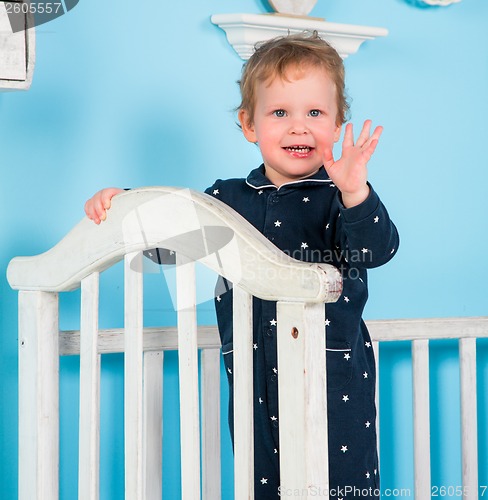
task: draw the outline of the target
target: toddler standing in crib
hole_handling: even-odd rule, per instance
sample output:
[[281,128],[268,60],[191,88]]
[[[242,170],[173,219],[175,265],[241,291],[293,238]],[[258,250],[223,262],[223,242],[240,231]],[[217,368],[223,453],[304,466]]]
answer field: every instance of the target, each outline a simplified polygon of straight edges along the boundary
[[[371,122],[366,120],[355,142],[351,123],[346,124],[340,159],[333,159],[333,145],[339,140],[348,109],[344,87],[344,69],[342,60],[334,49],[314,33],[285,36],[262,44],[244,66],[240,84],[242,100],[237,114],[245,138],[259,147],[264,163],[250,172],[246,179],[218,180],[205,192],[234,208],[279,248],[293,257],[304,261],[333,264],[343,275],[343,292],[337,303],[327,304],[326,317],[330,499],[350,498],[360,490],[363,498],[377,498],[379,487],[376,428],[375,387],[375,364],[371,339],[361,316],[368,296],[367,269],[379,266],[389,261],[397,251],[399,240],[397,231],[380,199],[367,180],[367,164],[374,152],[382,131],[378,126],[371,134]],[[276,500],[279,496],[279,431],[276,335],[276,303],[254,299],[254,368],[255,500]],[[232,289],[216,298],[218,324],[229,381],[232,390]],[[86,214],[97,224],[104,220],[112,198],[121,189],[109,188],[97,192],[85,205]],[[229,412],[232,433],[233,405],[231,389]]]

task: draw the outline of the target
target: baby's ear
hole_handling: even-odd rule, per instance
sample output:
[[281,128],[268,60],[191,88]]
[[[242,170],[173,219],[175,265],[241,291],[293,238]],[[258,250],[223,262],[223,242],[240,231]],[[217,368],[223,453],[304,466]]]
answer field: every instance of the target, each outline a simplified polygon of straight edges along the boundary
[[244,135],[249,142],[256,143],[257,141],[254,125],[251,121],[249,112],[244,109],[240,109],[238,114],[238,118]]

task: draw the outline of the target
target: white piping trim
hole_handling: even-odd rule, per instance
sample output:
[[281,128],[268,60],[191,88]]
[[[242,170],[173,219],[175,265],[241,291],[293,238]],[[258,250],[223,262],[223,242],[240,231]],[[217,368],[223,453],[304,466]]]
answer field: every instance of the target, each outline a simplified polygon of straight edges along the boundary
[[282,188],[280,187],[292,185],[304,182],[330,183],[332,183],[332,179],[314,179],[307,178],[299,180],[290,182],[282,184],[279,188],[273,184],[259,186],[255,186],[249,183],[247,179],[246,180],[246,184],[251,187],[258,190],[259,189],[267,188],[272,187],[276,188],[278,190]]
[[272,187],[276,188],[277,187],[273,184],[266,185],[260,186],[258,187],[253,185],[249,183],[247,179],[245,180],[246,184],[251,187],[258,190],[258,189],[269,188],[267,187]]

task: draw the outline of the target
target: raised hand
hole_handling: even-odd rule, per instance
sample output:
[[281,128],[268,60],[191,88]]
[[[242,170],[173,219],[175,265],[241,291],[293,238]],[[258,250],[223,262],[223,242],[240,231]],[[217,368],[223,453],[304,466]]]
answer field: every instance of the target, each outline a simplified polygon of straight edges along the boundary
[[123,189],[117,188],[106,188],[99,191],[85,203],[84,210],[89,219],[93,220],[96,224],[100,224],[100,222],[105,220],[107,215],[107,211],[110,207],[112,197],[123,191]]
[[330,149],[324,153],[324,166],[329,176],[333,182],[341,192],[343,204],[347,208],[360,204],[368,197],[369,192],[369,188],[367,184],[367,164],[374,152],[377,145],[383,129],[381,126],[376,127],[372,135],[371,132],[371,120],[365,120],[362,130],[355,144],[354,142],[353,127],[351,123],[347,123],[342,146],[342,156],[338,161],[334,161],[332,149]]

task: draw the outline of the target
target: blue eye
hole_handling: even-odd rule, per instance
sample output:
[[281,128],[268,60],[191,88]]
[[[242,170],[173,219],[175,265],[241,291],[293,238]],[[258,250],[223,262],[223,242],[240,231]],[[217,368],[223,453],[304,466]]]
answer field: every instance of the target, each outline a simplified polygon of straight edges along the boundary
[[316,109],[314,109],[310,111],[309,114],[312,117],[317,117],[321,115],[321,111]]
[[286,116],[286,112],[282,109],[280,109],[273,112],[273,114],[277,117],[281,118]]

